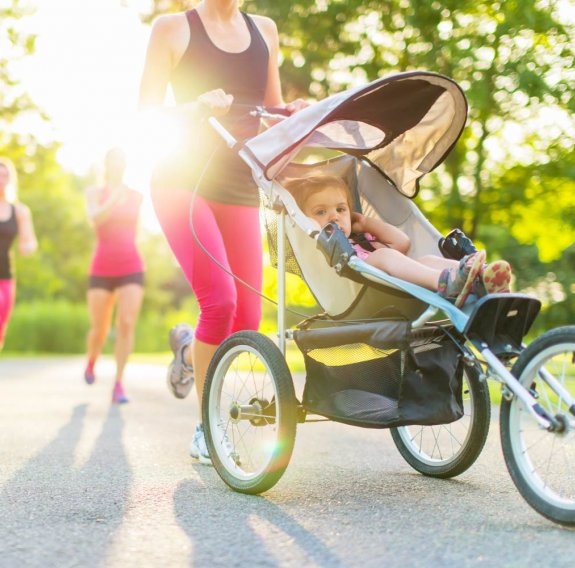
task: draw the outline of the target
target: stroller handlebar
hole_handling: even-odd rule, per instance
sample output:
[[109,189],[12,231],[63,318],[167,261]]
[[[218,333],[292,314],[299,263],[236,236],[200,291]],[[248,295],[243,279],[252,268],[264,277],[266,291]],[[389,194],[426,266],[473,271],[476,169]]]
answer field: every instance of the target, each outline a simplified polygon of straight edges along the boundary
[[[292,114],[290,111],[282,107],[268,107],[257,105],[238,103],[233,103],[230,107],[228,114],[240,116],[248,116],[274,120],[282,120]],[[208,121],[211,126],[223,139],[228,147],[232,148],[236,145],[237,141],[219,121],[215,116],[209,116]]]
[[245,114],[253,117],[282,119],[290,116],[292,113],[284,107],[274,106],[266,107],[268,106],[239,103],[233,103],[230,108],[230,114]]

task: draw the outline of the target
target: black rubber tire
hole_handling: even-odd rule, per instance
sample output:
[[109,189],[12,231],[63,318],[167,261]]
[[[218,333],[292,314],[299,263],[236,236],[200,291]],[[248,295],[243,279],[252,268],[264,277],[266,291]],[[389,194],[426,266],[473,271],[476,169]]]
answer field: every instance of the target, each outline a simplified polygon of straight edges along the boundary
[[[394,442],[401,455],[413,469],[427,476],[438,478],[450,478],[459,475],[467,470],[476,461],[484,446],[489,431],[491,414],[491,406],[488,386],[486,380],[480,380],[481,372],[480,366],[476,365],[472,367],[465,367],[463,384],[464,396],[468,392],[470,398],[471,414],[465,415],[459,420],[450,424],[434,426],[412,426],[392,428],[391,433]],[[421,446],[417,447],[416,439],[420,439],[423,444],[423,437],[434,439],[432,451],[436,451],[440,436],[446,436],[448,440],[457,440],[463,436],[453,436],[454,429],[465,431],[465,436],[459,448],[450,456],[436,456],[425,453]]]
[[[528,429],[519,425],[523,404],[514,396],[511,400],[503,400],[501,407],[500,432],[503,455],[512,480],[520,493],[530,506],[546,518],[556,523],[567,526],[575,526],[575,487],[571,492],[570,501],[555,493],[547,479],[543,480],[539,477],[539,460],[534,465],[529,455],[536,451],[535,445],[522,444],[524,437],[528,435]],[[539,337],[522,352],[512,369],[512,373],[524,386],[531,387],[534,380],[540,382],[536,384],[537,393],[543,394],[542,389],[546,388],[539,377],[533,379],[535,369],[541,368],[551,354],[565,353],[569,355],[573,364],[575,349],[575,326],[568,326],[550,330]],[[575,446],[573,431],[563,434],[550,432],[547,439],[544,430],[533,430],[542,436],[542,446],[546,452],[555,447],[553,443],[562,444],[561,436],[568,436]],[[574,469],[575,463],[564,463],[564,455],[557,461],[570,472]],[[575,385],[571,385],[570,395],[575,397]],[[540,396],[539,404],[546,405],[545,397]],[[550,467],[548,462],[544,476],[548,475]],[[561,411],[566,412],[566,404]],[[556,414],[557,408],[551,409]],[[537,423],[533,417],[533,424]]]
[[[280,350],[268,337],[253,331],[241,331],[232,335],[219,346],[209,366],[203,391],[202,414],[207,447],[215,469],[225,483],[236,491],[249,494],[259,494],[273,487],[282,476],[290,460],[295,442],[297,419],[297,403],[290,371]],[[262,426],[255,426],[247,419],[241,424],[251,432],[250,428],[269,429],[274,440],[260,472],[243,472],[241,462],[236,466],[231,459],[222,459],[216,450],[213,435],[221,425],[221,419],[226,410],[214,411],[222,400],[213,398],[221,396],[221,386],[228,372],[239,374],[238,370],[231,369],[232,364],[242,356],[257,359],[266,369],[265,376],[270,378],[270,387],[274,396],[270,398],[275,416],[275,423]],[[240,390],[241,399],[239,403],[248,404],[253,396],[260,392],[249,394],[249,386]],[[248,452],[244,436],[241,440],[242,450]],[[230,420],[229,428],[235,427]]]

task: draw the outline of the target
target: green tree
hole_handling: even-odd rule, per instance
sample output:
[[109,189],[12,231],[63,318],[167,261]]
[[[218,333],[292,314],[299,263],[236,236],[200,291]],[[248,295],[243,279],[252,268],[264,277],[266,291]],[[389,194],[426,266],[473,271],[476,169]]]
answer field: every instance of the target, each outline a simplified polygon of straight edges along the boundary
[[[25,88],[16,80],[14,68],[16,64],[34,52],[36,36],[22,31],[20,24],[24,17],[31,14],[32,10],[26,2],[19,0],[13,0],[8,7],[0,7],[0,83],[1,87],[0,92],[0,149],[13,144],[12,138],[13,126],[16,120],[31,115],[37,116],[42,114],[26,92]],[[21,134],[20,145],[33,143],[33,138],[29,135]]]
[[[575,7],[573,0],[563,2],[439,0],[245,0],[243,9],[272,17],[279,25],[282,58],[281,73],[286,99],[301,95],[320,98],[348,87],[397,72],[421,69],[441,73],[454,79],[463,88],[469,103],[469,119],[460,141],[438,170],[425,178],[418,203],[439,230],[459,226],[493,254],[508,256],[513,262],[519,288],[537,287],[538,283],[558,283],[554,268],[575,238],[572,189],[575,156],[572,151],[575,135],[573,112],[575,105],[575,47],[572,14]],[[192,3],[155,1],[153,14],[190,7]],[[561,270],[561,285],[568,302],[575,269],[567,267]]]

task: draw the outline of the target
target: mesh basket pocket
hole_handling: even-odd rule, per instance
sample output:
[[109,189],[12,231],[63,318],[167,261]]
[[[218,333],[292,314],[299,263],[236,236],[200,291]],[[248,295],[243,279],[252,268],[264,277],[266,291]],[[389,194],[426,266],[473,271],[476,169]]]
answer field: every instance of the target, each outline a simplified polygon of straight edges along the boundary
[[[306,368],[306,381],[303,397],[303,405],[307,410],[330,418],[337,421],[365,427],[382,428],[412,424],[443,424],[458,420],[463,414],[461,393],[462,367],[457,346],[445,336],[432,333],[416,341],[411,338],[408,324],[404,322],[380,322],[351,327],[344,332],[324,329],[298,332],[296,341],[303,354]],[[358,341],[352,342],[354,336]]]

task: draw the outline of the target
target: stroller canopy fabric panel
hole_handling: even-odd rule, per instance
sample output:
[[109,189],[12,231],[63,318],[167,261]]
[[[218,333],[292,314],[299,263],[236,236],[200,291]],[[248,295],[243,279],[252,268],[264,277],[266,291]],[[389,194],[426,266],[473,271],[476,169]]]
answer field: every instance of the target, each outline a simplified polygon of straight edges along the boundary
[[462,132],[467,114],[467,103],[462,91],[455,82],[441,75],[425,72],[414,72],[400,74],[377,80],[363,87],[348,90],[329,97],[295,114],[248,141],[245,147],[261,165],[267,179],[276,177],[304,145],[335,149],[360,157],[367,158],[373,165],[384,173],[400,192],[409,197],[416,195],[420,178],[441,163]]

